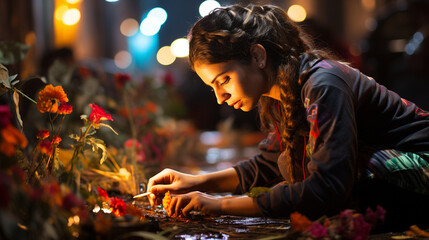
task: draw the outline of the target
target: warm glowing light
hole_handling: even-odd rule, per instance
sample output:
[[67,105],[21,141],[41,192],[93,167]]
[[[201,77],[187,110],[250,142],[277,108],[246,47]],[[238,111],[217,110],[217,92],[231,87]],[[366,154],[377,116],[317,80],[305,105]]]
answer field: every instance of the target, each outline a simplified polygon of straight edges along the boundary
[[375,0],[361,0],[361,3],[364,8],[368,11],[373,11],[375,9],[376,5],[376,4]]
[[157,53],[156,57],[158,62],[162,65],[170,65],[175,61],[176,57],[172,55],[171,51],[170,46],[165,46],[161,48],[160,48]]
[[79,2],[81,0],[67,0],[67,3],[71,4],[75,4]]
[[185,57],[189,55],[189,44],[187,39],[183,38],[179,38],[172,42],[171,47],[171,51],[174,57]]
[[207,15],[213,10],[221,6],[220,3],[214,0],[207,0],[203,2],[202,2],[199,7],[199,12],[202,17],[206,16]]
[[79,10],[75,8],[71,8],[73,9],[69,9],[63,14],[62,19],[63,23],[66,25],[74,25],[78,22],[79,22],[81,15]]
[[301,22],[305,20],[307,14],[305,8],[300,5],[294,5],[290,6],[287,12],[288,15],[291,19],[292,20],[296,22]]
[[65,13],[68,9],[68,7],[64,5],[57,7],[54,14],[56,19],[61,21]]
[[161,25],[157,19],[152,17],[146,17],[142,22],[140,26],[140,30],[142,34],[148,36],[152,36],[158,33],[160,29]]
[[128,37],[132,36],[137,33],[139,28],[139,24],[138,24],[137,20],[130,18],[128,18],[123,21],[120,26],[120,31],[123,35]]
[[157,19],[160,25],[164,24],[167,18],[167,13],[163,8],[157,7],[155,8],[154,8],[149,12],[147,16],[148,18],[152,18]]
[[115,65],[119,68],[124,69],[130,66],[132,62],[132,58],[130,53],[127,51],[119,51],[114,57],[114,61]]

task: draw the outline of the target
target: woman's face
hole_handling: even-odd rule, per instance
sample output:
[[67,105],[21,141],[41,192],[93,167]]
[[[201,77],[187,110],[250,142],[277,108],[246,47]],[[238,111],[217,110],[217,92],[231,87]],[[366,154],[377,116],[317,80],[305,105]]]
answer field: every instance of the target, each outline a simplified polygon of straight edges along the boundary
[[222,63],[206,64],[197,62],[193,65],[196,72],[206,85],[212,87],[217,98],[218,104],[222,104],[225,102],[236,109],[240,109],[247,112],[253,109],[257,104],[261,96],[269,91],[268,82],[264,73],[253,60],[251,64],[244,64],[234,60]]

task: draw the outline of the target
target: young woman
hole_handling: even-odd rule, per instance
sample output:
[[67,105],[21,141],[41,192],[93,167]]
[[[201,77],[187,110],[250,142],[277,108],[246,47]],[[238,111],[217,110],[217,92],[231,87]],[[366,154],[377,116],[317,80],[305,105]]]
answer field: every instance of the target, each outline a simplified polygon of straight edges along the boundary
[[[287,217],[295,210],[313,219],[326,215],[333,215],[346,208],[364,211],[366,207],[380,205],[386,210],[386,224],[395,227],[422,222],[429,218],[429,179],[427,170],[429,163],[429,114],[357,70],[331,58],[325,52],[314,49],[299,27],[292,22],[281,8],[269,5],[243,7],[235,5],[218,9],[196,22],[189,34],[191,66],[203,81],[212,88],[219,104],[226,103],[236,109],[248,111],[258,106],[263,129],[271,132],[265,140],[260,143],[260,154],[229,169],[204,175],[191,175],[166,169],[150,179],[148,186],[151,204],[159,204],[165,192],[169,191],[174,194],[168,211],[170,215],[180,215],[189,216],[190,211],[199,210],[204,213],[252,216]],[[271,187],[272,192],[262,192],[255,199],[244,195],[225,197],[215,197],[205,193],[218,192],[228,192],[243,194],[258,186]]]

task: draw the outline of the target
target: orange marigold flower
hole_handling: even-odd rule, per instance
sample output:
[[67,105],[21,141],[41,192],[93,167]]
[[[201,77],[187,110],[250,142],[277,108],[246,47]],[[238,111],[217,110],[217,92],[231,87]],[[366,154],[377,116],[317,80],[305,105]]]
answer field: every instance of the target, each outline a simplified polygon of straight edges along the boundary
[[58,145],[62,140],[62,138],[58,136],[53,136],[52,140],[52,144],[54,144]]
[[58,113],[61,114],[65,115],[70,114],[71,114],[73,110],[71,105],[69,105],[65,102],[61,102],[59,107],[58,108]]
[[49,137],[50,136],[49,131],[50,130],[40,130],[37,135],[36,138],[40,140],[43,140]]
[[56,113],[58,110],[58,103],[61,102],[68,102],[69,100],[67,96],[62,87],[63,86],[58,86],[54,87],[51,83],[44,88],[44,89],[39,92],[39,98],[38,96],[37,106],[38,110],[42,113],[49,112]]
[[169,191],[168,190],[165,194],[165,195],[162,201],[162,205],[165,210],[168,211],[170,203],[171,203],[171,196]]
[[92,109],[92,110],[89,116],[89,121],[90,121],[95,124],[99,124],[100,121],[103,121],[108,120],[113,121],[113,120],[110,114],[107,114],[102,108],[95,104],[89,104],[89,105]]
[[39,151],[43,154],[49,155],[52,154],[52,149],[53,151],[51,144],[52,143],[48,140],[46,139],[42,141],[38,144],[38,147]]
[[308,228],[312,223],[307,217],[297,212],[295,212],[290,215],[290,217],[291,225],[293,230],[297,232],[302,232]]
[[12,156],[15,152],[17,147],[23,148],[27,146],[28,142],[25,136],[17,129],[12,125],[10,124],[5,127],[5,128],[1,129],[0,152],[1,152],[8,156]]
[[116,73],[114,77],[115,83],[117,89],[122,89],[125,84],[131,80],[130,76],[128,74]]

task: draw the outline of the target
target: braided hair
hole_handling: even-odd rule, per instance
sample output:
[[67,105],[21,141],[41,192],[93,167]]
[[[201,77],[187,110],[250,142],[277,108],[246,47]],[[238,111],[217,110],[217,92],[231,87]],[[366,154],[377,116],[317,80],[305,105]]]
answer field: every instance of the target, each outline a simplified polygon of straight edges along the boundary
[[282,141],[285,146],[283,154],[286,158],[288,163],[287,173],[290,177],[289,182],[294,182],[304,179],[297,153],[302,151],[297,148],[302,145],[302,137],[298,137],[297,133],[308,132],[309,127],[306,118],[305,109],[301,100],[300,94],[305,76],[307,72],[305,71],[299,75],[300,57],[304,53],[309,55],[310,59],[320,59],[328,57],[325,52],[314,49],[308,38],[295,23],[290,20],[285,11],[276,6],[270,5],[259,6],[255,5],[249,5],[245,7],[238,5],[218,8],[196,22],[189,33],[189,42],[190,46],[189,59],[192,69],[195,62],[207,64],[212,64],[236,60],[248,65],[251,61],[250,47],[254,44],[260,44],[265,48],[269,62],[268,66],[271,73],[267,80],[270,87],[276,83],[281,89],[281,102],[271,98],[262,96],[259,102],[259,113],[262,129],[268,131],[274,130],[274,126],[278,126]]

